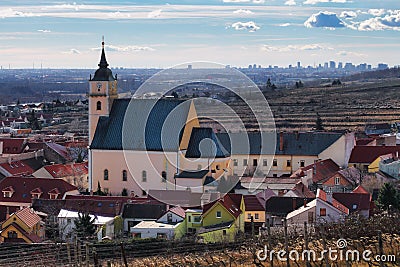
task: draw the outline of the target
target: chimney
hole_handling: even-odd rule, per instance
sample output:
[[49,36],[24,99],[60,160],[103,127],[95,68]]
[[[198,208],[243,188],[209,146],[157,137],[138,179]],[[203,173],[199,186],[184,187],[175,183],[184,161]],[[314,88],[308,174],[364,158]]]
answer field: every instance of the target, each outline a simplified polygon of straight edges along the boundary
[[307,207],[307,200],[305,197],[303,200],[303,206],[306,207]]
[[293,211],[296,210],[297,205],[296,198],[292,198],[292,209]]
[[279,151],[283,151],[284,141],[283,137],[283,133],[282,130],[279,134]]
[[296,141],[300,140],[299,139],[299,133],[300,132],[296,131],[295,132]]
[[10,215],[9,208],[7,205],[6,210],[6,219],[10,218]]

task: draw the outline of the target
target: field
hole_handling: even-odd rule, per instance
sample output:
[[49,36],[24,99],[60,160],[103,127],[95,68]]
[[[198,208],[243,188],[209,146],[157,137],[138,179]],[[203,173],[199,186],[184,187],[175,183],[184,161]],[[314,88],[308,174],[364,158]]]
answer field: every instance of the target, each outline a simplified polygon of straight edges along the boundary
[[[400,101],[399,97],[400,83],[400,79],[395,79],[391,78],[372,82],[362,82],[358,81],[346,82],[339,86],[306,87],[295,89],[286,89],[266,90],[264,94],[270,106],[275,122],[277,129],[284,131],[305,131],[312,130],[315,126],[318,112],[322,120],[324,129],[330,131],[341,131],[345,130],[354,131],[362,131],[366,123],[378,123],[385,122],[392,123],[400,120]],[[236,101],[229,104],[240,116],[245,124],[251,129],[254,124],[254,120],[244,102]],[[220,122],[225,123],[230,121],[231,119],[218,109],[209,106],[206,114],[215,118]],[[209,120],[203,119],[203,123],[209,123]]]

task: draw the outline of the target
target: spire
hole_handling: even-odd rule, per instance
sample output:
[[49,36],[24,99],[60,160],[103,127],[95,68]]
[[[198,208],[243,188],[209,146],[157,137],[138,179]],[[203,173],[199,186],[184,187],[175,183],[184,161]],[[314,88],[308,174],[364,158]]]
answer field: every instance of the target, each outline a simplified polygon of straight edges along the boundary
[[106,68],[110,65],[107,62],[105,54],[105,51],[104,46],[105,48],[104,35],[102,38],[102,50],[100,62],[98,65],[100,68]]

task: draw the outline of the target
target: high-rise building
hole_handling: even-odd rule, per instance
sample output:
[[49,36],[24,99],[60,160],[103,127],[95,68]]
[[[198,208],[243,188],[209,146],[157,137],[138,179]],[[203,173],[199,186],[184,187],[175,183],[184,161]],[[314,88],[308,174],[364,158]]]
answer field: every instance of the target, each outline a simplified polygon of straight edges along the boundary
[[329,68],[331,69],[335,69],[336,68],[336,64],[335,61],[330,61],[329,64]]

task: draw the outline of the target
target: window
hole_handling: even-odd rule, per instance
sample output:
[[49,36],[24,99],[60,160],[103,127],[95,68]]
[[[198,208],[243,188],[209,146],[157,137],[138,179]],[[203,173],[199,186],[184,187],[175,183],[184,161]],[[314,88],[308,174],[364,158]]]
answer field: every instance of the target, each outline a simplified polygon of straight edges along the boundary
[[305,162],[306,161],[302,160],[300,162],[300,167],[305,167]]
[[276,178],[277,176],[277,174],[273,174],[273,177]]
[[356,205],[358,204],[353,204],[352,207],[353,210],[356,210],[358,206]]
[[257,166],[258,164],[258,163],[257,159],[253,159],[253,166]]
[[335,185],[340,185],[340,177],[335,177]]
[[166,171],[162,171],[161,175],[162,177],[162,182],[166,182],[167,178],[167,174]]
[[133,233],[133,238],[136,239],[141,239],[141,233]]
[[13,231],[8,231],[7,236],[7,237],[11,239],[11,238],[14,239],[18,238],[17,232]]
[[312,224],[314,221],[314,212],[308,212],[308,223]]
[[147,194],[145,190],[142,190],[142,196],[146,196]]
[[147,182],[147,173],[144,169],[142,172],[142,182]]
[[250,212],[248,215],[248,218],[250,221],[252,216]]
[[233,166],[238,166],[238,160],[237,159],[233,159]]
[[104,193],[107,194],[109,193],[109,188],[104,188]]
[[128,171],[124,170],[122,172],[122,181],[127,181],[127,172]]
[[10,198],[12,196],[12,192],[8,191],[3,191],[3,197],[6,198]]
[[243,166],[247,166],[248,164],[248,163],[247,159],[243,159]]
[[167,239],[167,234],[165,233],[157,233],[157,238],[160,239]]
[[167,215],[167,222],[171,223],[172,221],[172,215],[173,214],[169,213]]
[[216,218],[221,218],[221,211],[217,211],[216,214]]
[[286,165],[287,167],[291,167],[291,160],[287,160],[287,164]]
[[267,159],[263,159],[263,166],[267,166],[268,164],[268,163]]
[[97,101],[96,106],[96,110],[101,110],[101,101]]
[[197,167],[197,170],[202,170],[202,165],[200,163]]
[[223,230],[223,235],[225,236],[227,234],[226,230]]
[[188,216],[188,222],[191,222],[191,216]]
[[320,216],[326,216],[326,208],[320,208]]
[[200,223],[201,221],[201,216],[194,216],[194,222],[196,223]]
[[220,165],[216,165],[216,170],[220,170]]
[[258,220],[259,218],[259,214],[257,213],[255,213],[255,219]]
[[273,166],[277,166],[277,159],[274,159],[273,162]]
[[108,169],[105,169],[104,172],[104,180],[109,180],[109,173]]

